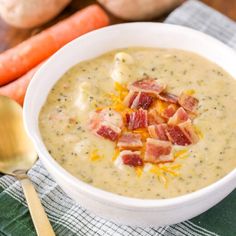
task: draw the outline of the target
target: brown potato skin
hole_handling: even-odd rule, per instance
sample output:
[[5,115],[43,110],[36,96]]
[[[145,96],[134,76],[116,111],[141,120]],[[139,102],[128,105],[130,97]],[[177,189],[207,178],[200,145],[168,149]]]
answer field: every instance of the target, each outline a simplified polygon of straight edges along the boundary
[[129,20],[147,20],[155,18],[172,9],[182,3],[185,0],[98,0],[98,2],[114,15],[122,19]]
[[9,24],[18,28],[32,28],[41,25],[46,22],[53,18],[57,15],[69,4],[71,0],[0,0],[0,14],[4,21],[5,21]]

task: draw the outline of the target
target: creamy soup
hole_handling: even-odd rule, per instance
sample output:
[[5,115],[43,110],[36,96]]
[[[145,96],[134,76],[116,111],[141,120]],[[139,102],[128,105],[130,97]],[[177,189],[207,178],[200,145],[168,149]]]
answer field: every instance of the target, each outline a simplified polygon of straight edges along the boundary
[[[50,92],[39,116],[39,126],[43,140],[49,152],[58,163],[73,175],[87,183],[107,191],[126,196],[138,198],[162,199],[174,197],[195,191],[216,181],[224,176],[236,167],[236,116],[236,81],[220,67],[196,54],[182,50],[149,48],[128,48],[107,53],[97,58],[79,63],[66,72],[55,85]],[[147,128],[131,128],[126,125],[127,115],[138,109],[126,107],[123,100],[127,97],[128,87],[137,81],[150,77],[160,85],[166,85],[165,92],[178,96],[184,93],[198,101],[196,111],[192,112],[183,106],[188,116],[188,120],[197,139],[180,145],[171,139],[166,141],[157,142],[157,144],[171,144],[171,153],[157,158],[153,156],[144,157],[147,146],[145,138],[151,138]],[[107,113],[105,117],[116,135],[112,138],[112,133],[105,135],[94,132],[93,116],[99,116],[104,109]],[[138,134],[142,145],[136,148],[119,148],[117,143],[123,129],[127,132]],[[175,111],[181,105],[173,101],[169,103],[162,100],[157,110],[155,107],[158,102],[155,93],[151,92],[152,104],[142,110],[145,114],[154,106],[157,112],[172,104]],[[137,157],[134,163],[128,159],[121,158],[121,153],[124,149],[133,154],[130,158]],[[121,114],[124,124],[116,126],[120,121],[117,113]],[[158,137],[151,137],[154,143]],[[166,118],[160,117],[167,124]]]

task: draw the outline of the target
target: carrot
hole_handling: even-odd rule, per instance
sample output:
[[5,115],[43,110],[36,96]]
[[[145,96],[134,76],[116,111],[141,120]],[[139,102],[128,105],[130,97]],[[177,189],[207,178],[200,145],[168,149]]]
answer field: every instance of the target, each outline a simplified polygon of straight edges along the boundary
[[3,95],[9,97],[13,99],[21,105],[23,105],[25,95],[28,85],[32,78],[35,73],[43,63],[43,62],[41,63],[29,71],[24,75],[18,79],[4,86],[0,87],[0,95]]
[[83,34],[92,30],[108,25],[109,21],[107,14],[97,5],[95,4],[84,9],[79,11],[66,19],[60,22],[49,28],[21,43],[15,47],[4,52],[0,56],[0,86],[8,83],[12,81],[21,76],[38,64],[50,56],[60,48],[70,41]]

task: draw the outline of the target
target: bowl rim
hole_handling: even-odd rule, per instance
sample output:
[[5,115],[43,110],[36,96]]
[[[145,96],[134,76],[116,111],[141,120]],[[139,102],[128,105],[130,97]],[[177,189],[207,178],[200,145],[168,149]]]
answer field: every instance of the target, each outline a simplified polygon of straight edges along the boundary
[[218,40],[204,33],[184,26],[174,25],[165,23],[147,22],[135,22],[131,23],[125,23],[108,26],[88,33],[75,39],[63,47],[50,57],[40,68],[35,74],[32,79],[27,90],[24,103],[23,112],[24,124],[27,132],[32,141],[39,156],[42,161],[50,166],[50,170],[54,172],[72,186],[81,192],[92,198],[95,198],[96,200],[113,206],[116,205],[122,208],[134,208],[142,211],[147,209],[151,210],[157,208],[161,209],[164,208],[175,208],[184,203],[192,202],[198,201],[208,195],[208,194],[221,188],[226,184],[234,179],[236,180],[236,168],[215,182],[194,192],[171,198],[163,199],[142,199],[118,195],[118,194],[106,191],[86,183],[72,175],[54,160],[47,150],[41,138],[37,134],[35,129],[38,124],[33,124],[32,119],[28,114],[30,114],[31,95],[32,95],[35,87],[37,87],[37,78],[44,74],[50,66],[52,64],[62,55],[67,51],[67,48],[72,48],[76,45],[85,40],[91,40],[92,36],[95,39],[97,34],[103,34],[110,30],[117,29],[127,28],[135,26],[136,27],[147,27],[154,24],[158,27],[159,26],[168,28],[170,30],[177,30],[186,31],[191,34],[203,37],[207,40],[219,45],[222,48],[232,54],[232,52],[236,59],[236,52],[232,49]]

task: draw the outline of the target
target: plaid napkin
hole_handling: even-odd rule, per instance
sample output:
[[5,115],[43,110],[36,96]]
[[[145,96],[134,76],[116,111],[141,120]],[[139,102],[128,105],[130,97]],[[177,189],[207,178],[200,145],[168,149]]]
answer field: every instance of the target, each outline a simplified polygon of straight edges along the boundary
[[[70,236],[74,235],[87,236],[139,236],[176,236],[174,235],[183,236],[214,236],[218,235],[225,236],[236,236],[236,190],[219,204],[201,215],[191,220],[174,225],[162,227],[146,228],[136,228],[122,225],[118,225],[100,218],[90,213],[81,207],[68,197],[52,179],[39,160],[34,167],[30,170],[29,175],[33,182],[42,200],[44,206],[55,231],[58,236]],[[226,17],[197,1],[188,1],[176,10],[167,18],[166,22],[168,23],[184,25],[207,33],[219,39],[234,48],[236,48],[236,24]],[[6,176],[0,177],[0,236],[27,236],[36,235],[22,191],[19,182],[12,177]]]

